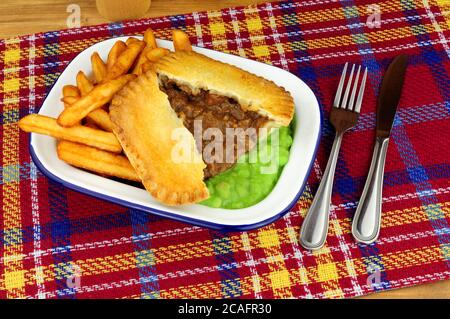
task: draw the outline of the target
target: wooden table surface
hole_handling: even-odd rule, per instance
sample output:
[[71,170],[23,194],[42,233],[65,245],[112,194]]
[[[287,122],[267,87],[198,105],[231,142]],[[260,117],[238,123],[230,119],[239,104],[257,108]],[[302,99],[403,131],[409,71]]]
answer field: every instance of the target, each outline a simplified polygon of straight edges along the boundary
[[[57,30],[67,28],[66,21],[69,14],[66,11],[68,5],[72,3],[78,4],[81,9],[81,25],[85,26],[109,22],[100,16],[97,11],[94,0],[35,0],[31,1],[21,0],[2,0],[0,3],[0,38],[4,38],[14,36],[28,34],[44,31]],[[258,3],[264,1],[240,0],[173,0],[169,1],[163,0],[153,0],[150,9],[144,16],[147,17],[154,17],[166,15],[186,13],[194,11],[211,10],[240,5],[245,5]],[[450,299],[450,281],[445,281],[429,284],[368,295],[361,298],[445,298]]]

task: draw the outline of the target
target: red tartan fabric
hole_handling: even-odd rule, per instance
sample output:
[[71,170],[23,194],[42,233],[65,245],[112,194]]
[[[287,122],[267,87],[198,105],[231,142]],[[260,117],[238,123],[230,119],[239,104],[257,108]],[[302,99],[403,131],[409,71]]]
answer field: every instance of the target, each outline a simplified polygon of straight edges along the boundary
[[[373,1],[320,0],[267,3],[256,6],[149,19],[37,34],[0,41],[1,173],[0,195],[2,202],[0,217],[0,298],[11,298],[343,298],[450,278],[450,130],[449,43],[449,12],[444,1],[380,1],[373,7]],[[194,44],[262,61],[289,70],[308,84],[316,94],[324,114],[321,144],[307,187],[299,201],[288,214],[276,222],[260,229],[246,232],[224,233],[173,221],[120,206],[69,190],[43,176],[32,163],[28,149],[29,135],[18,130],[17,122],[20,117],[37,111],[56,78],[80,51],[100,40],[120,35],[140,34],[150,26],[159,38],[169,39],[172,28],[185,29]],[[305,251],[298,243],[299,228],[317,187],[330,150],[334,133],[327,118],[343,64],[348,61],[360,64],[369,68],[368,84],[359,123],[344,139],[335,179],[330,231],[326,247],[316,252]],[[383,72],[393,57],[401,53],[410,55],[404,91],[392,133],[384,178],[382,231],[379,241],[371,245],[356,245],[350,234],[350,223],[367,174],[373,147],[376,97]],[[366,21],[378,11],[381,19],[380,27],[370,28]]]

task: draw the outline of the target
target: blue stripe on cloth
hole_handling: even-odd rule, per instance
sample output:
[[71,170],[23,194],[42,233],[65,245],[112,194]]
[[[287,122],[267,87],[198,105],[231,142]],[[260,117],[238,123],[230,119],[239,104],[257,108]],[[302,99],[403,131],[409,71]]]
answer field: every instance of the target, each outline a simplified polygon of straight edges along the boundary
[[[15,182],[18,178],[21,181],[27,180],[31,180],[32,164],[28,162],[20,165],[18,164],[4,166],[0,167],[0,186],[9,182]],[[41,172],[37,169],[35,178],[39,178],[43,176]]]
[[112,38],[113,37],[118,37],[123,35],[123,29],[124,27],[122,23],[118,22],[116,22],[108,24],[108,30]]
[[[425,211],[441,245],[441,250],[449,268],[450,266],[450,234],[444,231],[450,226],[439,204],[439,200],[432,193],[433,188],[429,181],[430,179],[420,161],[410,140],[403,124],[403,119],[397,119],[398,125],[391,134],[394,140],[412,181],[414,184],[422,204],[426,207]],[[444,101],[447,103],[450,102],[450,81],[449,76],[443,64],[443,58],[436,54],[432,47],[428,46],[421,46],[420,49]],[[411,27],[411,31],[416,37],[417,41],[431,41],[430,37],[421,20],[407,19]],[[414,15],[418,15],[415,5],[411,0],[403,0],[401,3],[404,14],[407,18]]]
[[59,32],[48,32],[44,34],[44,78],[45,92],[48,94],[52,87],[54,82],[56,81],[60,74],[59,65],[58,66],[59,58],[59,41],[58,43],[59,36]]
[[[443,62],[449,58],[439,54],[434,50],[433,46],[420,46],[421,55],[427,64],[444,101],[450,101],[450,82],[448,73]],[[410,0],[402,0],[401,4],[403,8],[403,12],[406,17],[411,29],[412,34],[414,34],[418,42],[430,42],[431,40],[430,36],[425,27],[426,23],[421,20],[423,19],[410,19],[409,17],[420,15],[415,6],[414,2]]]
[[[351,194],[354,196],[360,194],[359,192],[363,187],[367,176],[363,176],[355,178],[349,178],[345,176],[341,176],[343,177],[336,181],[335,186],[339,194]],[[384,187],[392,187],[402,185],[406,185],[411,183],[411,178],[409,170],[397,170],[395,171],[385,172],[384,177]],[[440,164],[436,164],[429,166],[423,167],[423,173],[427,175],[431,179],[450,179],[450,164],[446,163],[442,163]]]
[[[320,74],[320,78],[334,78],[339,79],[342,69],[340,64],[338,69],[334,63],[333,63],[319,65],[315,64],[314,69],[317,74]],[[420,52],[416,54],[412,53],[409,57],[408,62],[408,67],[413,66],[424,66],[424,57]],[[382,69],[386,68],[390,63],[392,61],[392,57],[377,57],[378,65],[382,66]],[[443,60],[448,58],[445,52],[441,51],[435,51],[435,53],[439,59]],[[349,58],[349,61],[355,59],[355,60],[359,59],[359,56],[355,56],[354,58]],[[305,44],[301,45],[305,47]]]
[[[406,108],[399,109],[396,116],[401,117],[403,125],[412,125],[437,120],[445,120],[450,118],[450,101],[440,102],[433,104],[413,106]],[[376,115],[374,111],[369,113],[365,113],[360,115],[357,125],[351,130],[355,132],[375,129],[376,121]],[[334,130],[326,119],[322,128],[322,133],[323,137],[327,137],[334,136]],[[332,142],[330,139],[330,146]]]
[[[107,231],[119,227],[128,227],[132,224],[127,213],[119,212],[105,215],[92,216],[76,219],[71,219],[70,222],[71,234],[80,234],[101,231]],[[36,240],[46,240],[51,238],[53,224],[50,222],[41,225],[41,229],[40,238],[36,238]],[[23,244],[28,243],[33,241],[33,226],[27,226],[21,229]],[[11,244],[8,238],[0,238],[0,244],[5,245]],[[1,229],[0,234],[4,236],[5,231]],[[62,246],[57,248],[63,251],[66,250]]]
[[237,267],[236,261],[235,261],[230,238],[224,233],[217,231],[211,230],[210,232],[212,239],[212,243],[216,259],[218,263],[218,269],[221,280],[221,286],[222,294],[224,298],[233,298],[238,297],[242,295],[239,273],[235,270]]
[[16,123],[19,119],[21,117],[20,110],[21,109],[12,109],[8,110],[3,110],[3,111],[0,115],[0,125]]
[[[440,102],[433,104],[414,106],[411,107],[398,109],[396,116],[400,118],[403,125],[409,125],[418,124],[431,121],[440,120],[445,120],[450,118],[450,100],[445,102]],[[375,129],[376,121],[376,114],[373,112],[360,115],[358,122],[353,131],[371,130]]]
[[[359,25],[359,27],[351,28],[350,31],[352,35],[354,44],[355,42],[362,59],[362,66],[368,68],[368,86],[372,82],[375,95],[378,93],[378,86],[381,81],[381,69],[374,55],[369,41],[360,21],[359,13],[354,1],[345,0],[341,0],[341,4],[343,8],[344,14],[348,25]],[[390,288],[391,286],[381,258],[379,255],[379,250],[376,243],[369,245],[358,245],[363,256],[367,271],[369,276],[377,272],[380,274],[380,282],[372,287],[376,291]],[[349,171],[342,159],[338,163],[336,171],[336,180],[342,179],[348,179]],[[354,201],[354,197],[342,194],[342,198],[346,201]],[[352,191],[355,192],[354,185],[352,186]]]
[[[422,204],[425,208],[425,211],[442,247],[441,248],[448,265],[450,268],[450,234],[445,231],[449,226],[444,213],[440,206],[438,200],[434,194],[432,186],[429,182],[430,178],[425,169],[420,163],[420,161],[408,136],[404,126],[400,124],[397,124],[391,133],[391,138],[394,142],[401,157],[407,169],[411,181],[413,182]],[[396,122],[401,122],[401,118],[396,118]]]
[[[159,285],[156,268],[155,266],[156,262],[155,256],[151,246],[151,237],[149,236],[144,240],[138,241],[134,241],[135,254],[136,258],[136,264],[139,274],[139,279],[141,290],[141,298],[146,299],[156,299],[160,297]],[[149,234],[148,224],[151,217],[151,215],[142,211],[131,209],[129,211],[131,222],[133,236],[137,237]]]
[[[298,61],[296,70],[292,70],[290,71],[299,77],[308,84],[308,85],[316,94],[319,104],[320,109],[325,113],[325,105],[327,105],[319,85],[318,78],[315,68],[310,58],[306,42],[305,42],[301,28],[301,24],[299,23],[297,15],[292,16],[292,11],[295,7],[296,3],[284,2],[280,5],[282,13],[282,16],[290,16],[291,21],[284,26],[289,43],[294,54],[294,60]],[[332,126],[325,115],[323,122],[321,136],[329,136],[332,131]],[[328,132],[328,135],[323,133]]]
[[180,29],[185,31],[186,29],[186,17],[183,15],[175,15],[177,16],[172,16],[168,17],[171,23],[172,28],[175,29]]
[[[48,194],[51,225],[51,230],[52,248],[55,249],[62,246],[69,246],[71,233],[66,194],[66,189],[61,185],[50,180],[48,181]],[[70,250],[66,250],[58,254],[53,255],[53,262],[55,266],[54,270],[56,287],[58,297],[66,297],[73,298],[76,292],[75,290],[67,285],[69,277],[73,275],[71,263],[72,259]]]

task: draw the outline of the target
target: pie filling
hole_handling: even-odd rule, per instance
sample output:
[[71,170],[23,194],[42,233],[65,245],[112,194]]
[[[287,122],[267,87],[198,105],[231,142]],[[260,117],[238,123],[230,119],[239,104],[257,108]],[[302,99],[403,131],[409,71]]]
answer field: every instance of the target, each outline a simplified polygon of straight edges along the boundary
[[[260,127],[261,128],[268,122],[268,118],[252,111],[247,111],[242,108],[236,100],[225,96],[214,94],[206,90],[200,90],[194,94],[190,88],[184,85],[178,84],[164,76],[160,76],[160,89],[167,94],[171,107],[183,121],[184,126],[195,136],[197,148],[203,156],[204,161],[206,165],[204,172],[205,179],[215,176],[223,172],[232,167],[240,156],[246,153],[256,144]],[[209,129],[216,129],[220,130],[222,138],[216,141],[217,135],[203,134]],[[216,154],[217,148],[211,146],[211,142],[222,143],[221,154]],[[194,134],[200,122],[201,134]],[[232,136],[228,134],[231,132],[238,132]],[[238,130],[227,130],[227,128],[238,129]],[[245,131],[250,134],[241,134]],[[246,130],[252,128],[255,130]],[[205,149],[209,145],[209,149]]]

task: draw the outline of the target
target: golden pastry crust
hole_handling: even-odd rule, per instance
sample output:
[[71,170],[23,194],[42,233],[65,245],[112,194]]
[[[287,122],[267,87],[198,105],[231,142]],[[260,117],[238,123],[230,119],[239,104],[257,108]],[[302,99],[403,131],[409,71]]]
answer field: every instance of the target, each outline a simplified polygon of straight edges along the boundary
[[[169,205],[179,205],[195,203],[209,197],[208,189],[203,181],[205,165],[200,154],[197,150],[194,138],[191,133],[187,130],[170,105],[166,95],[160,91],[156,73],[151,70],[126,85],[114,98],[110,107],[110,114],[113,125],[113,129],[132,165],[141,179],[146,189],[158,200]],[[182,139],[184,150],[189,149],[190,157],[178,158],[174,152]]]
[[251,110],[267,117],[279,126],[287,126],[291,122],[294,112],[294,103],[292,97],[288,92],[271,81],[255,75],[234,66],[217,61],[200,54],[193,52],[178,51],[169,54],[159,60],[156,64],[156,72],[160,75],[164,75],[180,84],[187,85],[192,89],[194,93],[200,89],[208,90],[217,94],[233,98],[241,105],[244,110]]

